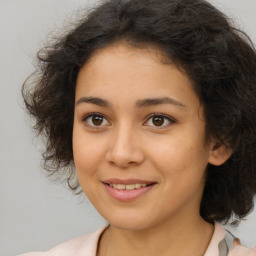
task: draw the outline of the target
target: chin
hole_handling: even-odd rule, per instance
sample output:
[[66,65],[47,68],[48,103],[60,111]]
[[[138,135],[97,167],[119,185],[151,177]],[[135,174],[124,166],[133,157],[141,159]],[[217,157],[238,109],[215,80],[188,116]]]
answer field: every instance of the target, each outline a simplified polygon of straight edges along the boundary
[[123,218],[122,220],[118,221],[109,222],[111,226],[115,227],[116,228],[124,230],[137,231],[146,230],[144,229],[150,228],[150,226],[149,224],[142,221],[138,221],[130,220],[125,219],[125,222]]
[[120,229],[137,231],[142,230],[148,229],[156,224],[152,218],[148,218],[147,214],[139,214],[138,211],[130,213],[124,211],[121,213],[111,213],[111,215],[106,214],[108,215],[103,216],[112,226]]

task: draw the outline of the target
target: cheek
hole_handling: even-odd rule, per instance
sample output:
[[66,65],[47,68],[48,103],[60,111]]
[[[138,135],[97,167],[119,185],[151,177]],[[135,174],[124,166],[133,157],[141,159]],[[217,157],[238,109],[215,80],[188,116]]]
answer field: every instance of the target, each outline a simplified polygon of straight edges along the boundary
[[178,136],[169,139],[169,144],[166,140],[165,143],[157,143],[153,148],[152,154],[154,157],[154,164],[158,166],[158,169],[163,170],[167,176],[173,176],[178,177],[186,175],[191,176],[198,174],[202,175],[207,165],[208,161],[208,157],[207,153],[204,149],[204,147],[200,140],[192,140],[191,137],[184,136],[179,138]]
[[85,139],[81,136],[76,136],[76,134],[73,138],[73,147],[74,161],[76,169],[78,180],[81,187],[89,200],[93,202],[94,195],[93,191],[97,190],[97,183],[95,183],[95,180],[98,180],[97,173],[97,167],[100,161],[99,150],[97,150],[100,146],[87,138]]
[[92,173],[95,169],[97,163],[99,163],[100,159],[101,159],[103,154],[102,151],[103,147],[102,143],[97,143],[97,141],[99,141],[94,139],[89,136],[85,136],[82,132],[77,129],[74,129],[73,140],[73,148],[74,162],[77,170],[78,176],[85,175]]

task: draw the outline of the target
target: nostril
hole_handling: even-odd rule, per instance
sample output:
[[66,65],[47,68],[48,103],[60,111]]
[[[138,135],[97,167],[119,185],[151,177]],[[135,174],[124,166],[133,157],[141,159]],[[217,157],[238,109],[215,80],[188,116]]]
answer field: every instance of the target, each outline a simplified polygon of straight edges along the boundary
[[145,157],[143,152],[140,148],[120,147],[116,147],[118,146],[114,147],[109,147],[109,150],[106,152],[105,159],[111,166],[119,167],[120,168],[127,168],[136,166],[140,164],[144,161]]

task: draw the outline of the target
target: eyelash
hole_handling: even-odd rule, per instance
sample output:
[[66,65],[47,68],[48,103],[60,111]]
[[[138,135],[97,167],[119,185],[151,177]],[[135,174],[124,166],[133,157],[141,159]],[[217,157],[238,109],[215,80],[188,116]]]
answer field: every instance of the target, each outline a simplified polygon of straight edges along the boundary
[[100,117],[104,119],[105,120],[107,120],[102,114],[94,112],[95,113],[91,113],[85,116],[85,118],[84,116],[82,120],[86,125],[87,126],[94,129],[99,129],[103,126],[96,126],[92,124],[88,124],[88,119],[94,117]]
[[[165,123],[167,119],[168,124],[163,126],[146,125],[149,126],[156,127],[158,129],[164,128],[170,126],[168,125],[172,124],[176,122],[176,120],[172,118],[171,117],[161,113],[155,113],[150,115],[146,118],[146,122],[144,122],[144,124],[148,122],[150,122],[148,121],[153,119],[151,118],[157,117],[164,118],[164,121]],[[99,129],[105,126],[110,126],[108,125],[104,125],[96,126],[93,124],[89,124],[88,120],[93,117],[99,117],[105,119],[103,120],[108,120],[102,114],[94,112],[95,113],[91,113],[85,116],[82,120],[86,125],[87,126],[93,129]]]
[[174,119],[167,115],[160,113],[155,113],[150,115],[149,115],[146,120],[147,123],[150,120],[152,120],[152,118],[157,117],[164,118],[164,123],[167,119],[168,124],[163,126],[152,126],[157,128],[159,129],[168,127],[169,125],[175,123],[176,121]]

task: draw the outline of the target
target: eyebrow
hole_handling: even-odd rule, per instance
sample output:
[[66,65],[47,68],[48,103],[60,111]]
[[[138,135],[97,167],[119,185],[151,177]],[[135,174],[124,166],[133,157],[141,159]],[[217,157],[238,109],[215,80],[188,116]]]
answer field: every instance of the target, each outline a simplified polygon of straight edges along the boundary
[[[171,98],[167,97],[162,97],[158,98],[147,98],[142,100],[138,100],[135,105],[138,108],[140,108],[152,106],[164,104],[170,104],[179,107],[183,108],[187,107],[183,104]],[[78,105],[82,103],[89,103],[97,105],[103,107],[112,108],[112,104],[106,100],[96,97],[81,97],[76,103],[76,105]]]
[[78,105],[82,103],[89,103],[104,107],[111,108],[112,106],[112,104],[111,104],[107,101],[103,99],[96,97],[81,97],[76,103],[76,105]]
[[187,107],[183,104],[171,98],[167,97],[161,97],[159,98],[147,98],[142,100],[138,100],[136,103],[136,107],[140,108],[144,107],[157,105],[164,104],[169,104],[180,107],[184,108]]

